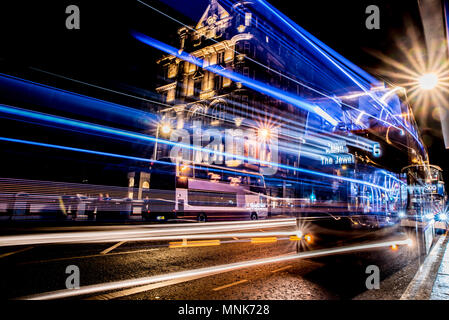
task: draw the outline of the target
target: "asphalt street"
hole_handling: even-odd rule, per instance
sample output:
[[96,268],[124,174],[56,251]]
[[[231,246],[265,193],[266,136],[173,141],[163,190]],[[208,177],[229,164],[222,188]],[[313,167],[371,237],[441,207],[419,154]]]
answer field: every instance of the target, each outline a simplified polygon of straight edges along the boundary
[[[206,276],[171,279],[143,285],[128,286],[120,289],[99,291],[94,293],[74,296],[68,299],[90,299],[99,300],[122,299],[140,300],[205,299],[302,299],[385,299],[399,299],[418,268],[417,250],[412,246],[403,245],[392,248],[388,246],[364,251],[330,255],[309,259],[297,259],[242,268]],[[274,231],[259,229],[260,236],[255,238],[239,237],[194,241],[185,246],[180,241],[121,241],[102,243],[34,244],[0,247],[0,271],[3,276],[0,285],[1,299],[14,299],[57,290],[64,290],[67,277],[66,268],[71,265],[78,266],[80,273],[80,286],[101,285],[108,283],[161,275],[169,275],[179,272],[285,255],[296,252],[296,242],[288,237],[264,237],[264,233]],[[366,269],[370,265],[379,266],[381,283],[379,290],[368,290],[365,283],[368,276]],[[361,244],[376,240],[394,239],[405,236],[398,231],[386,237],[377,237],[374,231],[369,238],[352,240],[350,244]],[[307,245],[302,239],[300,252],[312,252],[324,246]],[[120,226],[82,227],[82,230],[121,230]],[[326,243],[326,248],[342,247],[349,243]],[[127,226],[127,230],[133,230],[140,226]],[[64,232],[74,231],[69,228],[63,228]]]

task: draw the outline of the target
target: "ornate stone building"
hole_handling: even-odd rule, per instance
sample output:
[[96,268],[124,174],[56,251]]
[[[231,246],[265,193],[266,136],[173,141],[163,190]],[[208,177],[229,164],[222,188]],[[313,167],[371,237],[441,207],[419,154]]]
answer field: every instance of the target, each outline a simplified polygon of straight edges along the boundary
[[[252,1],[238,1],[227,10],[215,0],[211,0],[206,10],[195,27],[183,27],[178,30],[179,42],[179,49],[203,61],[203,68],[172,55],[166,55],[157,60],[160,70],[160,85],[155,89],[161,96],[164,103],[172,106],[160,111],[162,121],[170,123],[172,129],[181,129],[192,130],[196,123],[200,122],[203,127],[230,128],[239,128],[254,133],[255,140],[249,139],[245,145],[243,156],[254,156],[255,158],[293,166],[299,166],[300,132],[308,117],[306,112],[282,101],[248,88],[243,84],[206,70],[207,66],[217,65],[254,80],[260,81],[268,86],[304,96],[309,94],[294,81],[286,80],[300,74],[299,70],[302,66],[298,64],[292,64],[289,55],[273,27],[261,19],[254,13]],[[275,182],[271,184],[270,194],[280,196],[294,196],[295,190],[286,188],[285,177],[297,178],[297,172],[277,168],[277,172],[273,177]],[[258,150],[251,152],[251,147],[260,146],[260,141],[256,141],[259,129],[268,129],[271,133],[276,132],[279,148],[262,152]],[[169,156],[169,146],[159,144],[155,155],[157,159]],[[241,163],[226,162],[226,166],[241,166]],[[290,152],[282,152],[282,147],[288,144]],[[294,125],[286,124],[286,120],[294,121]],[[218,151],[223,151],[224,146]]]

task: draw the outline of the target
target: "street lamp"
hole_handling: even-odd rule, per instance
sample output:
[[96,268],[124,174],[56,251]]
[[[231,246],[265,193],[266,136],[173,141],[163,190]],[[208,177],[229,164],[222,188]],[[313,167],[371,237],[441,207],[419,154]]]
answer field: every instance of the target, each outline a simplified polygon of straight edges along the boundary
[[164,135],[165,133],[165,135],[170,133],[171,129],[171,127],[169,123],[164,123],[163,125],[162,123],[161,130]]
[[431,90],[435,88],[437,86],[438,82],[438,75],[434,73],[428,73],[419,77],[418,81],[421,89],[426,90]]
[[155,144],[153,152],[153,160],[158,160],[156,159],[157,153],[158,142],[159,136],[159,131],[161,131],[163,135],[167,135],[171,132],[172,128],[170,123],[165,121],[164,122],[160,122],[157,124],[156,133],[156,137]]
[[259,128],[258,133],[259,138],[262,138],[260,139],[264,141],[268,139],[269,139],[270,134],[270,130],[267,128]]

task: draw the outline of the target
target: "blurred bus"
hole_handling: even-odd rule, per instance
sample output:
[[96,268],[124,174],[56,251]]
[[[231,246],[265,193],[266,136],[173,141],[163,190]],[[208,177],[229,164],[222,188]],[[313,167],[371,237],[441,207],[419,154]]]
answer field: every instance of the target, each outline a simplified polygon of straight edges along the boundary
[[170,159],[162,159],[151,164],[150,188],[142,193],[143,202],[142,217],[147,220],[164,220],[172,218],[195,220],[202,222],[212,220],[254,220],[266,218],[268,214],[265,182],[262,174],[245,169],[234,169],[206,164],[200,164],[191,162],[171,163]]
[[443,179],[442,169],[436,165],[424,164],[415,164],[404,167],[402,171],[407,174],[408,186],[408,208],[409,216],[422,218],[423,217],[437,216],[445,210],[447,202],[447,195]]

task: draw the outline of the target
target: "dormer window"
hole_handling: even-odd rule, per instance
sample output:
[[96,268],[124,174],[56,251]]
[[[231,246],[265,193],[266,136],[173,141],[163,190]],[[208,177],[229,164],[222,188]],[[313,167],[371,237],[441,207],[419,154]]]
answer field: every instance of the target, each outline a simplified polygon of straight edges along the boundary
[[202,70],[200,69],[202,68],[197,67],[197,68],[192,78],[195,80],[200,79],[204,77],[204,74]]

